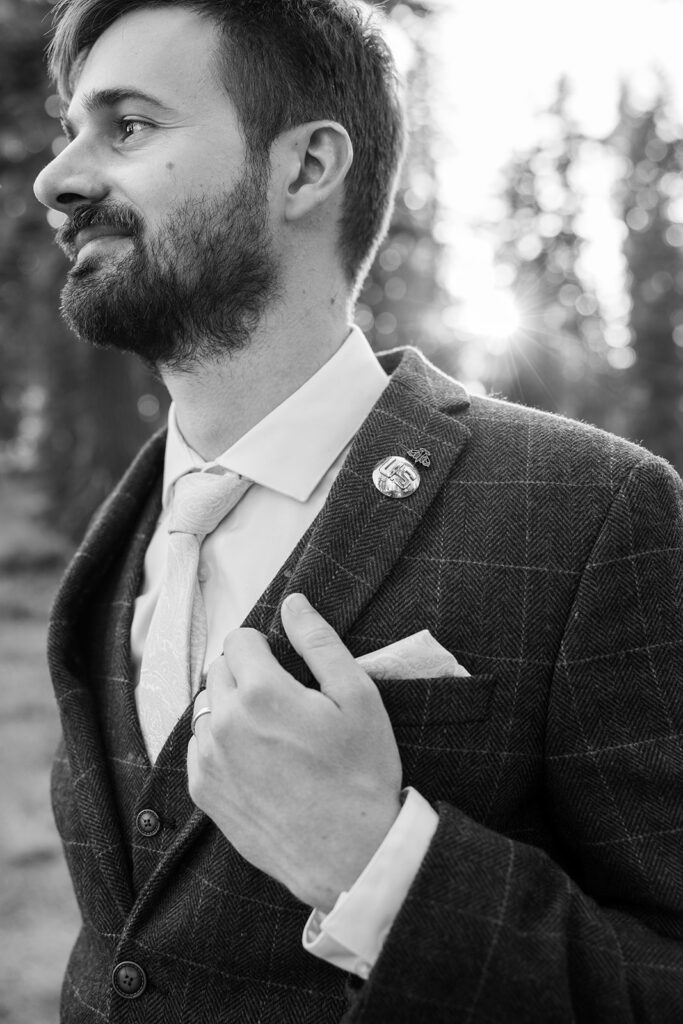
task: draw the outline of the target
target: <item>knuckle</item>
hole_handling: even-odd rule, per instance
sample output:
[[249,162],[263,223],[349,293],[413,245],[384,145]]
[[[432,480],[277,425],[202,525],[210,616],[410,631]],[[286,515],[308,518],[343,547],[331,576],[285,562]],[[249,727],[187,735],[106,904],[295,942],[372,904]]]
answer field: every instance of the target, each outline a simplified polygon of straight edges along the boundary
[[241,637],[242,629],[236,629],[229,632],[225,637],[223,643],[223,651],[226,659],[230,657],[232,653],[240,647],[242,641]]
[[229,632],[224,639],[223,648],[226,658],[232,654],[251,649],[255,643],[259,643],[264,639],[262,634],[257,629],[240,627]]
[[323,650],[331,648],[334,643],[335,635],[331,629],[323,624],[316,624],[309,627],[305,634],[305,644],[311,650]]
[[259,677],[252,680],[249,686],[241,691],[240,697],[242,708],[250,717],[256,714],[261,713],[269,708],[272,702],[272,690],[265,679]]
[[221,671],[221,663],[226,660],[223,658],[218,658],[210,664],[206,678],[206,689],[208,696],[216,681],[220,677]]

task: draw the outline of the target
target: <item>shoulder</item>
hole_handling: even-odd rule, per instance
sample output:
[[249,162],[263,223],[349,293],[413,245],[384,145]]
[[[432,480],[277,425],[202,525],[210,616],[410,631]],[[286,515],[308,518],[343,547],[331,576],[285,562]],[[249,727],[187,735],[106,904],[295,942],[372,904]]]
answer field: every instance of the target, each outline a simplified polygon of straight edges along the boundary
[[546,549],[549,531],[559,536],[562,549],[586,556],[588,548],[602,538],[601,558],[618,561],[639,551],[683,552],[683,481],[670,464],[641,446],[585,423],[497,399],[470,395],[469,407],[457,415],[469,433],[468,444],[452,472],[447,490],[450,502],[461,502],[464,494],[468,504],[482,509],[482,518],[504,536],[514,533],[513,522],[526,524],[528,550]]
[[458,470],[498,480],[553,481],[616,491],[633,470],[668,476],[680,481],[672,467],[640,445],[586,423],[500,399],[470,394],[463,385],[434,366],[416,349],[405,349],[386,354],[386,368],[393,371],[392,378],[400,389],[418,396],[426,404],[457,422],[468,432],[468,441]]
[[679,478],[669,464],[640,445],[584,422],[494,398],[470,395],[468,408],[461,413],[461,421],[470,432],[470,456],[502,471],[514,471],[528,480],[535,479],[617,491],[632,473]]

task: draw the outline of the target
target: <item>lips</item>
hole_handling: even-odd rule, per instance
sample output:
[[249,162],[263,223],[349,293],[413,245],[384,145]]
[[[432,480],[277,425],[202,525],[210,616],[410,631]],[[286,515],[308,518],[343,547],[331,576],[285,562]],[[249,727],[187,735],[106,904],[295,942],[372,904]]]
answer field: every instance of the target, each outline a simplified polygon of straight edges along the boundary
[[79,231],[75,237],[74,246],[78,253],[87,243],[99,238],[112,237],[130,237],[130,233],[108,225],[92,225]]

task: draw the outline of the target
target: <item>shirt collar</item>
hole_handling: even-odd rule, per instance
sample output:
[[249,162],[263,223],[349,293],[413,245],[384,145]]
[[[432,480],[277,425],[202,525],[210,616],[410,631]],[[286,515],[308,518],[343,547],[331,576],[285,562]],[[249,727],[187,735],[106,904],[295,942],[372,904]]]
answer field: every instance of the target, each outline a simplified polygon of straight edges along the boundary
[[307,501],[325,474],[349,444],[385,389],[389,380],[360,329],[354,327],[340,349],[307,381],[219,457],[211,462],[205,462],[185,441],[177,425],[173,403],[169,412],[163,487],[163,503],[166,508],[172,487],[178,478],[193,470],[206,470],[218,465],[248,478],[258,484],[302,502]]

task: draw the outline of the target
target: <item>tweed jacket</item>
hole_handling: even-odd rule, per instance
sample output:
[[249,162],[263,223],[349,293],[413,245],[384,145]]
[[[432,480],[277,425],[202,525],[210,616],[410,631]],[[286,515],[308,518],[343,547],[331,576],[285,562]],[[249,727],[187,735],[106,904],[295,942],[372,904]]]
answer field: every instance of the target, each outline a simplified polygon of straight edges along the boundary
[[[397,739],[405,778],[437,808],[440,824],[368,981],[351,978],[301,951],[300,932],[309,910],[240,859],[226,838],[188,801],[184,768],[190,710],[178,724],[153,770],[146,764],[132,699],[126,635],[147,539],[153,528],[163,454],[163,435],[152,440],[97,516],[67,573],[54,605],[48,656],[65,737],[55,765],[53,800],[84,922],[65,980],[62,1020],[164,1022],[361,1022],[367,1024],[638,1022],[681,1024],[683,1010],[683,485],[669,465],[640,448],[582,424],[492,399],[472,397],[411,349],[384,355],[392,382],[361,428],[323,510],[246,620],[266,634],[277,659],[305,685],[316,684],[283,635],[278,609],[287,593],[303,590],[358,657],[426,627],[471,673],[470,677],[378,682]],[[402,501],[386,498],[373,487],[372,470],[381,459],[417,447],[432,453],[418,492]],[[111,988],[111,968],[128,959],[144,966],[149,984],[139,999],[123,999]],[[168,828],[144,843],[129,822],[154,799]]]

